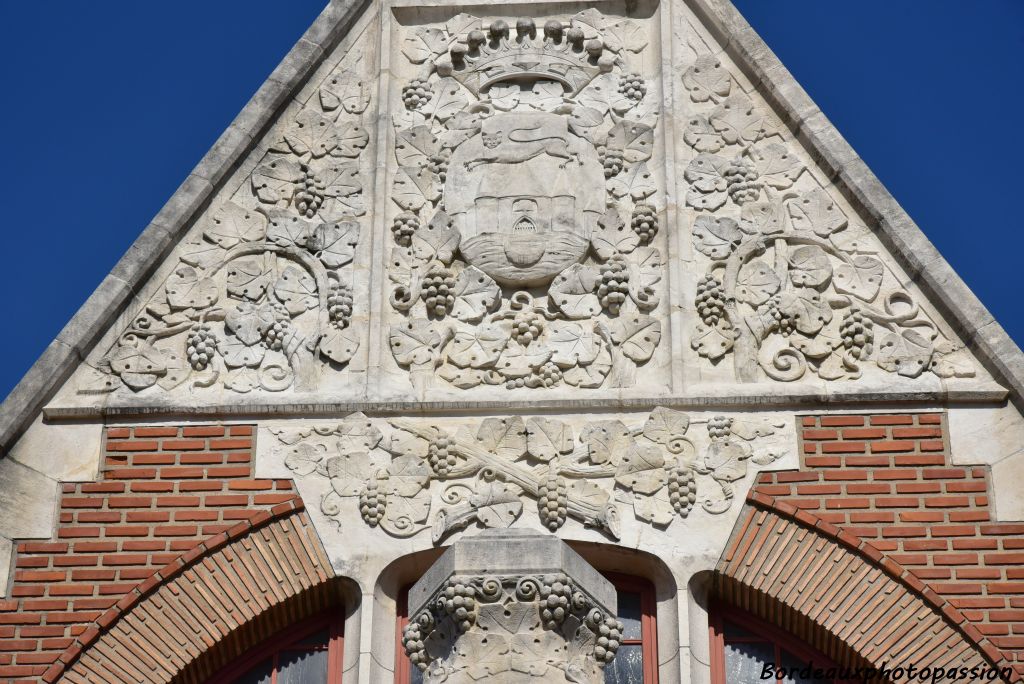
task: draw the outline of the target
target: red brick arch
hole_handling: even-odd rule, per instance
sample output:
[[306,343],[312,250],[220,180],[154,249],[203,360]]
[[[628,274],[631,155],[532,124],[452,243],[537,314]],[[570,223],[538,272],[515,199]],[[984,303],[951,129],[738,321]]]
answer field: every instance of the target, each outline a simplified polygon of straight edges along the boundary
[[199,682],[277,630],[329,606],[340,604],[341,591],[319,541],[298,499],[279,505],[200,544],[147,579],[96,620],[68,647],[43,675],[43,681],[135,683],[142,682]]

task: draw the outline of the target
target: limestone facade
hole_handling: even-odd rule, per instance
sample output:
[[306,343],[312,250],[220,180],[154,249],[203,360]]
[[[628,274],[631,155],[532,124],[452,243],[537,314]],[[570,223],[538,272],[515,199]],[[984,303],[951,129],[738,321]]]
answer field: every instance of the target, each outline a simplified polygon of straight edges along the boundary
[[[2,409],[0,529],[0,677],[76,681],[200,681],[281,627],[329,606],[344,612],[343,682],[392,682],[406,650],[431,681],[504,676],[509,681],[599,681],[615,617],[614,592],[599,573],[638,575],[653,587],[656,658],[644,681],[711,682],[710,610],[725,600],[799,635],[838,663],[877,663],[895,658],[933,666],[998,665],[1024,676],[1023,556],[1024,358],[726,0],[478,3],[390,0],[332,3]],[[502,540],[570,561],[494,570],[502,607],[531,618],[521,657],[465,664],[479,624],[436,608],[449,584],[483,592],[484,569],[468,566],[426,582],[457,550]],[[850,590],[822,604],[800,594],[816,577],[782,572],[796,556],[841,570]],[[548,625],[524,578],[541,593],[563,575],[582,597],[572,616]],[[900,624],[868,623],[858,605],[879,619],[897,606],[934,640],[916,648]],[[174,643],[136,662],[119,662],[118,643]],[[148,617],[218,614],[203,633]],[[413,631],[395,638],[404,611]],[[500,630],[507,615],[480,619]]]

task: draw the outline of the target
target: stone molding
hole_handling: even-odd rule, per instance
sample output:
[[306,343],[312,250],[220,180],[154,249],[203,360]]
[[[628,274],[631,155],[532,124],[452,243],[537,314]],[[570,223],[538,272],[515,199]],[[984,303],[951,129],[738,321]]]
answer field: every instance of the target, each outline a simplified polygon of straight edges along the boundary
[[[717,568],[716,589],[727,600],[775,622],[795,618],[817,648],[848,665],[852,653],[876,667],[914,664],[920,667],[1012,667],[1012,661],[967,622],[964,616],[909,572],[864,541],[788,503],[751,492],[747,514],[742,517]],[[832,585],[822,588],[821,580],[828,577]],[[1010,681],[1020,681],[1019,672]]]
[[[144,581],[89,626],[43,675],[43,680],[77,682],[97,681],[130,683],[140,681],[169,682],[182,675],[185,681],[200,681],[225,663],[206,662],[196,672],[193,667],[199,654],[242,627],[258,621],[273,607],[285,604],[328,582],[334,575],[298,498],[277,506],[206,541]],[[221,580],[229,563],[242,581]],[[296,617],[301,617],[302,607],[295,606]],[[169,615],[177,616],[173,621],[161,618]],[[248,641],[258,643],[259,636]]]

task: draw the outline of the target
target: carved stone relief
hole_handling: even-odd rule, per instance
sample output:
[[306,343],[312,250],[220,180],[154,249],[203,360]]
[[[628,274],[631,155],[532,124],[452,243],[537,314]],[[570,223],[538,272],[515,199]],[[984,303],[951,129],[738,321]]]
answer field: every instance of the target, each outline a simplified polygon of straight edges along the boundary
[[869,366],[913,379],[927,371],[943,378],[974,376],[974,365],[968,353],[929,317],[870,246],[875,242],[861,225],[855,228],[827,189],[820,186],[785,142],[782,125],[744,93],[718,57],[702,53],[685,69],[681,80],[688,98],[683,139],[694,153],[683,175],[687,184],[686,204],[693,209],[692,239],[706,269],[696,286],[696,320],[689,343],[699,356],[716,365],[731,354],[736,379],[749,383],[766,378],[789,382],[813,374],[825,380],[858,379]]
[[326,478],[331,486],[320,503],[323,514],[339,522],[357,511],[366,525],[397,537],[410,537],[429,527],[435,545],[465,527],[500,528],[512,526],[528,506],[534,506],[541,525],[555,533],[571,518],[618,541],[622,511],[631,509],[635,519],[660,529],[684,523],[696,504],[711,515],[728,511],[736,494],[733,484],[747,476],[749,464],[768,465],[781,455],[763,441],[783,425],[758,418],[717,416],[695,419],[680,411],[657,407],[638,425],[628,425],[619,419],[594,419],[579,423],[545,417],[492,417],[448,428],[415,418],[373,419],[354,413],[338,424],[305,428],[269,428],[280,444],[272,452],[298,477]]
[[648,54],[648,26],[629,19],[617,20],[592,9],[561,19],[484,20],[462,13],[442,25],[405,29],[402,52],[412,78],[402,84],[400,112],[393,116],[395,172],[391,186],[393,243],[388,264],[393,320],[388,339],[394,359],[421,392],[436,381],[464,390],[488,384],[513,389],[631,387],[638,367],[650,362],[661,340],[664,236],[658,237],[664,207],[654,160],[660,98],[642,72],[658,58]]
[[503,531],[458,541],[409,592],[412,618],[403,633],[402,646],[425,682],[471,683],[485,679],[502,683],[562,681],[597,684],[605,681],[603,667],[613,661],[623,638],[624,626],[615,616],[615,588],[560,540],[545,539],[537,533],[521,535]]
[[221,387],[234,392],[298,390],[314,390],[322,368],[343,369],[357,351],[364,334],[353,296],[352,261],[360,238],[367,209],[363,189],[366,172],[360,158],[370,139],[364,121],[373,83],[364,65],[340,66],[325,79],[314,97],[283,125],[244,185],[229,199],[201,218],[198,238],[179,247],[179,264],[157,293],[91,371],[77,383],[81,393],[107,393],[124,386],[138,392],[152,388],[168,391],[187,383],[190,391]]

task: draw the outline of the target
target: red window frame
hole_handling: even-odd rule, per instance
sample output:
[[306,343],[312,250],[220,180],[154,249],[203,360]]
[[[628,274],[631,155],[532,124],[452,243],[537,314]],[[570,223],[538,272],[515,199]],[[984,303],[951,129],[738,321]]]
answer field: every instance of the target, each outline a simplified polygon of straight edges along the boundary
[[[310,635],[325,628],[329,628],[329,639],[326,649],[328,653],[327,684],[341,684],[343,668],[344,620],[344,611],[337,607],[287,627],[248,651],[208,680],[208,684],[230,684],[269,657],[273,658],[272,684],[277,683],[280,653],[290,650],[300,650],[290,648]],[[303,650],[314,650],[306,646]]]
[[[730,643],[741,643],[745,642],[762,643],[768,642],[774,646],[775,665],[782,663],[781,652],[786,651],[802,661],[813,662],[815,667],[825,669],[837,667],[831,659],[794,635],[739,608],[718,602],[711,602],[709,623],[710,645],[711,684],[727,684],[725,677],[725,644],[724,621],[729,621],[754,634],[756,638],[730,637]],[[835,684],[846,684],[848,680],[835,679]],[[775,681],[780,682],[782,677],[778,674]]]
[[[657,630],[656,621],[656,603],[653,585],[645,578],[618,573],[602,573],[620,591],[639,594],[641,602],[641,639],[623,639],[622,645],[636,644],[640,645],[643,653],[643,684],[658,684]],[[402,634],[409,621],[408,600],[410,585],[401,589],[397,602],[396,637],[395,684],[406,684],[410,681],[412,664],[406,655],[402,643]]]

